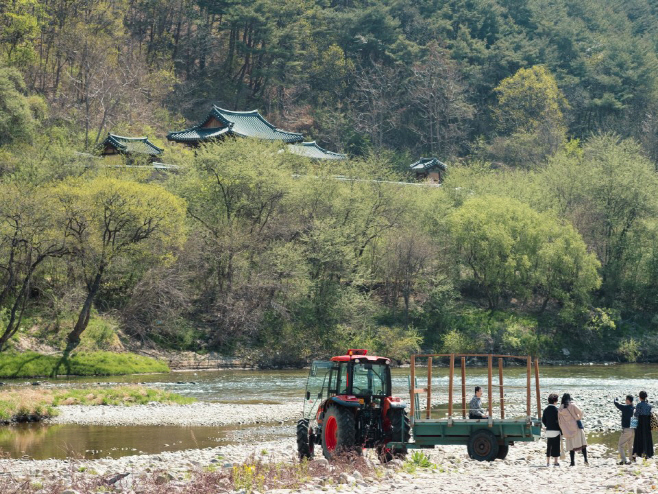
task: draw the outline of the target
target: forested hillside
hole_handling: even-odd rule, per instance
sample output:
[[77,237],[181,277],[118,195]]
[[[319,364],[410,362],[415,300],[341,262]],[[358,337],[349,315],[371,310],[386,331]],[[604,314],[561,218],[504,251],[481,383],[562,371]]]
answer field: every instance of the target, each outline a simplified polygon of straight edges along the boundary
[[[159,347],[243,355],[266,364],[301,363],[313,356],[362,345],[401,359],[414,349],[528,352],[554,357],[636,360],[656,357],[658,334],[658,5],[648,0],[376,0],[370,1],[240,0],[15,0],[0,2],[0,351],[33,348],[58,349]],[[213,104],[229,110],[258,110],[272,123],[351,157],[347,162],[312,162],[272,143],[230,138],[195,149],[165,141],[165,134],[203,120]],[[146,137],[165,150],[160,160],[177,168],[155,172],[147,167],[126,167],[95,156],[108,133]],[[436,156],[449,166],[441,188],[415,184],[408,167],[421,156]]]

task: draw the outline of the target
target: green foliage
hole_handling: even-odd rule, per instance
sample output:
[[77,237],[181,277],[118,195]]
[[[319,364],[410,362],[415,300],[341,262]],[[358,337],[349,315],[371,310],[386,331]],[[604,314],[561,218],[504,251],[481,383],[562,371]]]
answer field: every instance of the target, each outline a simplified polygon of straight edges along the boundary
[[32,377],[47,377],[55,374],[81,376],[108,375],[121,375],[137,373],[169,372],[168,366],[163,362],[157,361],[151,358],[129,353],[121,353],[99,352],[73,354],[69,359],[63,360],[61,356],[43,355],[33,352],[12,353],[4,352],[0,354],[0,377],[7,378]]
[[160,390],[146,388],[142,386],[132,385],[107,388],[85,388],[54,390],[25,388],[0,391],[0,421],[23,420],[35,421],[56,416],[59,412],[53,407],[72,405],[109,405],[122,406],[143,405],[153,402],[172,404],[189,404],[195,402],[195,399]]
[[31,101],[25,94],[26,88],[21,73],[15,69],[0,66],[0,146],[14,142],[24,142],[32,140],[36,126],[36,122],[31,109]]
[[638,342],[633,338],[628,338],[630,339],[621,342],[617,351],[620,356],[624,361],[634,363],[632,362],[636,362],[641,355],[641,351]]
[[471,271],[475,283],[484,291],[491,309],[495,309],[503,298],[515,297],[523,300],[535,293],[540,293],[544,296],[543,308],[552,300],[585,304],[590,292],[598,287],[600,282],[597,274],[598,262],[595,256],[587,252],[584,242],[571,226],[560,223],[551,214],[534,212],[529,206],[514,200],[489,196],[469,199],[450,216],[450,226],[460,260],[465,268]]

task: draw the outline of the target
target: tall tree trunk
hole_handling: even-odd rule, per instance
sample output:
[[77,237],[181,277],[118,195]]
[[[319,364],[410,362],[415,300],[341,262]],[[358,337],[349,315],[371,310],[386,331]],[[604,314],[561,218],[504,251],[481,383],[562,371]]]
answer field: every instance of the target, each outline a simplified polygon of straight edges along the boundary
[[87,327],[90,317],[93,301],[99,290],[104,269],[104,265],[101,264],[92,284],[89,288],[87,296],[74,328],[67,337],[68,342],[66,351],[69,352],[79,345],[81,335]]

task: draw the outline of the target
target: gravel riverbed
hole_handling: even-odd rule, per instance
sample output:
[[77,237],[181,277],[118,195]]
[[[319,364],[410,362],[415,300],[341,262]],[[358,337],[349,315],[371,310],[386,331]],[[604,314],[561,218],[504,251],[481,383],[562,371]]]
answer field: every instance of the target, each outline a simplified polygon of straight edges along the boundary
[[[126,494],[177,493],[213,494],[232,491],[227,485],[217,485],[202,491],[194,487],[194,480],[209,471],[231,471],[234,467],[256,460],[294,465],[296,454],[294,424],[301,414],[301,402],[274,404],[247,404],[198,402],[190,405],[174,405],[152,404],[127,407],[115,406],[59,406],[60,415],[52,420],[53,424],[107,425],[128,427],[133,425],[204,426],[258,425],[237,435],[236,443],[218,447],[122,457],[117,459],[74,459],[62,460],[0,459],[0,493],[42,492],[52,494],[97,492],[98,486],[88,490],[79,486],[100,479],[113,491]],[[468,458],[465,447],[449,446],[424,451],[435,466],[431,468],[414,468],[408,463],[396,462],[382,466],[371,451],[365,451],[370,467],[363,474],[356,467],[338,472],[321,458],[312,462],[316,466],[302,484],[295,486],[294,492],[394,492],[403,494],[444,492],[469,493],[528,492],[532,493],[629,492],[637,493],[658,492],[658,475],[657,460],[653,459],[628,466],[617,466],[616,452],[601,444],[589,444],[590,466],[585,467],[579,454],[576,468],[570,468],[566,459],[559,468],[545,468],[545,442],[518,444],[511,448],[507,459],[482,464]],[[542,389],[542,408],[549,392],[570,392],[584,412],[586,432],[591,436],[619,430],[620,416],[612,402],[615,397],[623,398],[629,391],[636,396],[640,389],[626,389],[623,382],[603,387],[574,385],[567,389],[551,389],[547,386]],[[511,390],[506,397],[508,416],[523,415],[525,410],[525,394]],[[641,383],[651,398],[658,396],[658,382]],[[144,482],[159,486],[157,490],[144,489]],[[276,492],[264,485],[262,491]],[[281,494],[294,491],[286,489],[277,491]],[[533,394],[533,415],[537,405]],[[124,478],[109,482],[124,474]],[[42,485],[43,491],[33,488]],[[316,459],[322,454],[316,450]]]
[[276,404],[231,404],[200,402],[187,405],[167,405],[159,403],[152,403],[147,405],[125,406],[90,406],[74,405],[58,407],[59,415],[50,420],[52,424],[102,425],[110,426],[158,425],[161,426],[219,426],[256,424],[270,422],[284,422],[296,420],[300,417],[300,403]]

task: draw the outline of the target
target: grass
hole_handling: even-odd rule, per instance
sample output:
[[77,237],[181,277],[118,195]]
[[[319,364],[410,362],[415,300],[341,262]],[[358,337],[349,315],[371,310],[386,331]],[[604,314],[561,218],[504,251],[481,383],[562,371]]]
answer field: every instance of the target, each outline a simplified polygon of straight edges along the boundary
[[34,352],[12,353],[0,352],[0,378],[15,378],[48,377],[58,375],[93,376],[108,375],[120,375],[140,373],[146,373],[169,372],[170,370],[166,363],[151,358],[130,353],[116,353],[101,351],[94,352],[81,352],[73,354],[68,360],[60,356],[39,354]]
[[53,407],[71,405],[121,405],[125,406],[145,404],[152,402],[157,402],[169,404],[185,404],[194,403],[195,399],[164,391],[135,385],[106,388],[101,387],[57,390],[27,388],[13,389],[0,392],[0,421],[35,421],[55,416],[58,411]]

